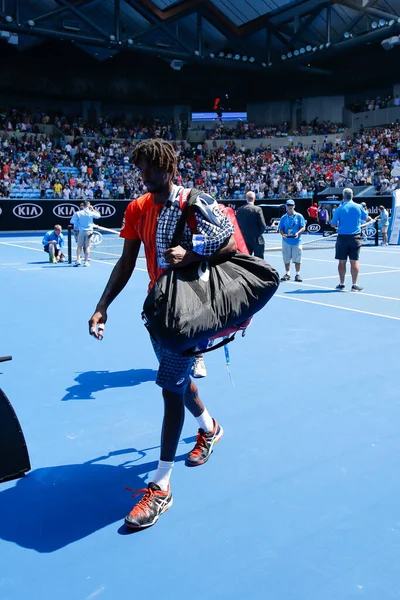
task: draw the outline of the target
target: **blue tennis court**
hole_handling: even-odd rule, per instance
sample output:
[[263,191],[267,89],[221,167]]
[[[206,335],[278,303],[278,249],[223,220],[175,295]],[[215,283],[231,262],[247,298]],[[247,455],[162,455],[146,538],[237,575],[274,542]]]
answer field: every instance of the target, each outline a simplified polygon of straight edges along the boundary
[[[160,390],[154,383],[157,365],[140,313],[148,282],[143,258],[128,285],[110,309],[103,342],[89,337],[87,322],[104,287],[119,251],[95,249],[89,269],[50,264],[41,247],[41,235],[0,235],[1,325],[1,354],[11,354],[14,360],[1,366],[1,385],[16,410],[27,441],[32,468],[26,477],[0,485],[0,600],[36,598],[43,600],[109,600],[158,594],[166,600],[191,598],[298,600],[391,600],[400,599],[400,524],[398,502],[400,494],[400,408],[398,380],[400,313],[400,247],[362,248],[360,284],[365,288],[363,293],[336,292],[337,268],[333,250],[304,252],[301,283],[284,282],[267,307],[256,318],[244,337],[230,347],[233,387],[226,368],[222,349],[206,357],[208,377],[199,383],[202,400],[226,431],[207,465],[190,469],[183,463],[197,432],[197,423],[188,414],[171,481],[175,504],[153,528],[130,535],[122,521],[137,500],[124,488],[141,489],[158,461],[162,400]],[[281,273],[283,265],[279,251],[265,256]],[[268,235],[266,245],[277,246],[278,236]]]

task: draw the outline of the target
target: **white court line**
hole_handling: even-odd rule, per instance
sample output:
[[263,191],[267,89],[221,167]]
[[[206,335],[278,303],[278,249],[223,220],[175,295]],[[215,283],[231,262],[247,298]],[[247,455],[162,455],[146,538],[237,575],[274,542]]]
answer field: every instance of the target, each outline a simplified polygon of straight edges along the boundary
[[[42,252],[42,250],[25,246],[15,244],[8,242],[0,242],[0,244],[17,247],[18,248],[27,249],[32,251],[41,252]],[[102,264],[107,264],[115,267],[115,263],[110,262],[101,260],[91,259],[91,262],[94,262]],[[135,266],[135,270],[146,272],[147,272],[147,269],[143,269]]]
[[369,315],[387,319],[400,321],[400,317],[396,317],[383,314],[370,312],[357,309],[340,306],[330,304],[321,302],[308,300],[304,299],[296,298],[279,294],[275,294],[275,297],[277,297],[291,300],[306,303],[328,307],[335,308],[341,310]]
[[[295,285],[301,290],[301,286],[304,286],[324,290],[331,290],[332,292],[343,293],[351,293],[354,297],[355,293],[347,290],[343,290],[341,291],[333,289],[335,288],[330,287],[311,284],[295,282],[296,281],[288,281],[284,283]],[[391,300],[400,302],[400,298],[395,297],[391,297],[375,294],[367,293],[363,291],[360,296],[366,296],[375,298]]]
[[[367,275],[387,274],[388,273],[399,273],[400,269],[397,269],[393,268],[393,269],[381,271],[367,272],[362,272],[359,274],[363,277]],[[338,279],[338,275],[336,274],[337,275],[319,277],[305,278],[302,280],[305,281],[321,280],[330,279]],[[346,277],[349,278],[351,277],[351,274],[346,274]]]
[[[95,253],[102,254],[119,258],[121,257],[121,254],[117,254],[99,250],[94,250],[92,247],[91,252],[91,253]],[[41,242],[39,241],[33,240],[28,242],[28,243],[41,244]],[[136,259],[141,260],[146,260],[146,258],[144,257],[139,257]],[[108,264],[115,264],[113,263],[105,263]],[[1,243],[7,243],[5,242],[0,242]]]
[[[360,265],[363,266],[379,268],[393,269],[397,269],[397,266],[393,265],[385,265],[373,264],[365,263],[360,261]],[[332,260],[312,258],[306,257],[303,252],[302,261],[306,260],[318,262],[331,263],[337,264],[338,261],[336,259]],[[280,258],[282,261],[282,257],[267,251],[265,255],[266,260],[269,256],[272,258]]]
[[28,249],[28,250],[41,252],[41,250],[34,248],[16,244],[15,243],[7,242],[0,242],[0,244],[5,245],[11,246],[19,248]]
[[377,252],[376,248],[379,248],[378,252],[380,253],[378,254],[395,254],[399,255],[400,253],[400,249],[397,251],[393,250],[389,250],[385,249],[385,251],[382,246],[375,247],[375,249],[370,248],[362,246],[361,250],[363,251],[361,252]]
[[[116,254],[103,251],[93,250],[92,248],[91,253],[95,253],[102,254],[119,258],[121,257],[121,254]],[[144,257],[137,257],[137,260],[146,260],[146,258]]]

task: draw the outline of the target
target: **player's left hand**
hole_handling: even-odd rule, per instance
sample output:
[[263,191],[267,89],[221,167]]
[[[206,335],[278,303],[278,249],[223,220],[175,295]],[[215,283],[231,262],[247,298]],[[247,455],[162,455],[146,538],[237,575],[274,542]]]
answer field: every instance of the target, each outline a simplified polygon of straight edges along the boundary
[[179,245],[173,248],[170,248],[164,252],[164,258],[166,262],[170,266],[177,266],[182,267],[189,263],[188,258],[188,252],[181,246]]

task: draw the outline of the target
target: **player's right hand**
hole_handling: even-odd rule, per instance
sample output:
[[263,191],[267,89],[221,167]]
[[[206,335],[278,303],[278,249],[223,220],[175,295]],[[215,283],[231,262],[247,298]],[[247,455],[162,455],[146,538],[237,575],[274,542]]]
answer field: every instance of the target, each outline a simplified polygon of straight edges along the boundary
[[89,323],[89,334],[95,337],[96,339],[101,340],[103,339],[104,330],[104,326],[107,321],[107,314],[106,310],[97,310],[92,316],[89,320],[88,325]]

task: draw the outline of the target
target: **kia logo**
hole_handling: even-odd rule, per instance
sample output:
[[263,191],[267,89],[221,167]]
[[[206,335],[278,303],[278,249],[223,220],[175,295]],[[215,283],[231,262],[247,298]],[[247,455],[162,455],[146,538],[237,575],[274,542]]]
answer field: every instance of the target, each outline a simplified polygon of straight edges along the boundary
[[315,233],[319,232],[321,228],[319,224],[311,224],[307,227],[307,231],[311,233]]
[[16,217],[24,219],[32,219],[37,218],[41,216],[43,212],[43,208],[37,204],[31,203],[22,203],[24,204],[19,204],[13,208],[13,213]]
[[61,218],[71,218],[75,212],[79,210],[78,206],[70,203],[64,203],[56,205],[53,209],[53,214],[58,217]]
[[94,206],[95,210],[99,212],[102,217],[107,218],[111,217],[112,216],[116,213],[116,210],[114,206],[110,204],[102,203],[104,204],[99,204]]

